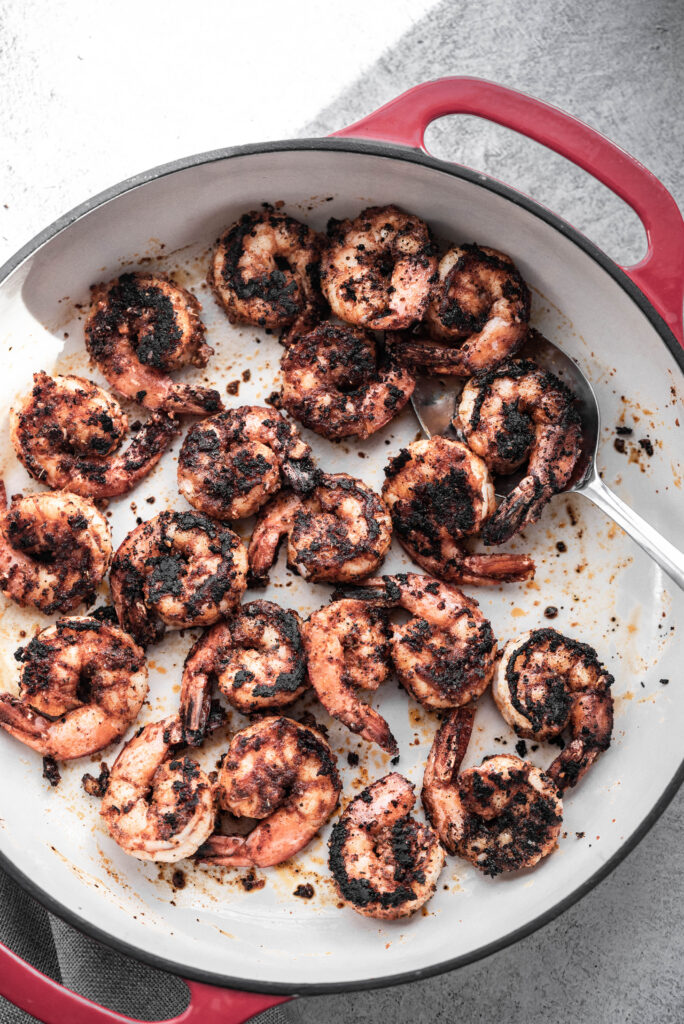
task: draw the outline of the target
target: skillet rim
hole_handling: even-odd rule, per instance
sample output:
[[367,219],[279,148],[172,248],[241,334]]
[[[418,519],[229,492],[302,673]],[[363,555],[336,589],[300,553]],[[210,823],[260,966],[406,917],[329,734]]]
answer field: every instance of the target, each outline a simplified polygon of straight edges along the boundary
[[[553,212],[523,193],[487,175],[462,165],[438,159],[417,149],[386,143],[348,138],[312,138],[250,144],[213,150],[167,162],[123,180],[88,199],[61,216],[36,235],[0,267],[0,287],[18,268],[52,239],[91,212],[128,192],[161,178],[189,168],[243,156],[295,151],[332,151],[359,153],[421,165],[464,180],[507,199],[557,230],[576,245],[613,278],[635,303],[661,338],[684,375],[684,350],[665,321],[623,269],[585,236]],[[0,849],[0,868],[49,911],[88,936],[126,956],[187,981],[196,981],[211,986],[265,994],[296,996],[316,995],[387,988],[436,976],[485,958],[521,940],[552,921],[590,892],[617,867],[648,833],[670,803],[684,781],[684,758],[650,811],[614,854],[577,888],[526,924],[465,954],[412,971],[362,981],[292,984],[249,980],[185,966],[178,962],[141,950],[133,944],[112,936],[77,913],[64,907],[56,897],[39,886]]]

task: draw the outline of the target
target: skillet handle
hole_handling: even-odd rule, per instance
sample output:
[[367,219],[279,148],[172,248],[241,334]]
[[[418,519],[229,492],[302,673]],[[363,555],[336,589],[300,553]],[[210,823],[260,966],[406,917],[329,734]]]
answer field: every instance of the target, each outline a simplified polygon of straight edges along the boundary
[[[13,1004],[47,1024],[115,1024],[142,1024],[139,1021],[101,1006],[64,987],[23,960],[6,946],[0,942],[0,993]],[[190,991],[190,1004],[180,1015],[157,1024],[243,1024],[258,1014],[276,1005],[288,1001],[290,997],[260,994],[215,987],[193,981],[185,981]]]
[[684,345],[682,310],[684,298],[684,222],[674,199],[661,182],[639,162],[594,129],[556,107],[524,94],[483,79],[468,77],[446,77],[416,86],[354,124],[333,134],[338,137],[366,138],[402,144],[425,151],[424,134],[431,121],[446,115],[465,114],[478,116],[516,131],[553,150],[594,176],[632,207],[641,220],[647,234],[648,248],[645,257],[635,265],[622,268],[660,314],[680,343]]

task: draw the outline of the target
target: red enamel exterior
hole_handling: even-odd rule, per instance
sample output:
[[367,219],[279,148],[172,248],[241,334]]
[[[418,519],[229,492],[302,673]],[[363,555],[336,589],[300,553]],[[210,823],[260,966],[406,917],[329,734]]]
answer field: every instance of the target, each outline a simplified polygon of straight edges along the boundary
[[[137,1020],[104,1008],[68,989],[38,971],[0,943],[0,994],[17,1006],[46,1024],[141,1024]],[[288,997],[251,993],[213,987],[189,980],[190,1003],[182,1014],[159,1024],[242,1024],[269,1008],[288,1001]]]
[[488,81],[469,77],[450,77],[418,85],[353,125],[334,134],[339,137],[364,138],[392,142],[425,150],[424,133],[431,122],[445,115],[462,114],[478,116],[516,131],[553,150],[594,176],[632,207],[644,225],[648,243],[647,253],[639,263],[623,269],[664,319],[680,343],[684,345],[682,310],[684,299],[684,220],[672,196],[657,178],[635,159],[592,128],[554,106]]
[[[549,104],[488,81],[454,76],[418,85],[353,125],[334,134],[339,137],[365,138],[424,149],[424,134],[429,124],[439,117],[455,114],[470,114],[491,120],[525,135],[559,153],[599,179],[633,208],[645,227],[649,248],[642,262],[624,269],[684,346],[681,309],[684,299],[684,222],[672,195],[645,167],[592,128]],[[48,978],[0,943],[0,994],[45,1024],[137,1024],[134,1020],[100,1006]],[[185,1011],[165,1024],[242,1024],[268,1008],[288,1001],[288,997],[259,994],[214,987],[189,980],[190,1002]]]

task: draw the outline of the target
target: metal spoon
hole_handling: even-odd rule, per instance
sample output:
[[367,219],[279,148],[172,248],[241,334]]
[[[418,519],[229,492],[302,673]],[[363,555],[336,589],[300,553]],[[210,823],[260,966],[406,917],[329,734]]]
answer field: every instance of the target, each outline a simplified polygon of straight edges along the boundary
[[[532,359],[564,380],[577,397],[576,407],[581,416],[583,435],[582,453],[566,491],[584,494],[636,541],[679,586],[684,590],[684,553],[666,539],[611,491],[600,478],[596,465],[596,456],[600,434],[600,415],[598,403],[592,386],[577,364],[559,348],[535,332],[521,354]],[[464,383],[463,379],[419,377],[412,398],[413,409],[426,436],[453,432],[451,422],[457,408],[457,401]],[[494,479],[497,496],[504,497],[519,483],[523,476],[522,472]]]

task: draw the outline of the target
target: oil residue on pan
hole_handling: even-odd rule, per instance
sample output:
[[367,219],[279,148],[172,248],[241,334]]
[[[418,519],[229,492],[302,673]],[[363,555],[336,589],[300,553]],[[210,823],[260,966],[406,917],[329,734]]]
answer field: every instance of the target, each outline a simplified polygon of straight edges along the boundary
[[[634,599],[635,587],[624,582],[634,570],[634,548],[621,531],[578,496],[557,496],[538,525],[511,541],[509,551],[532,554],[537,564],[536,579],[523,585],[492,587],[474,593],[501,643],[527,629],[549,625],[594,645],[615,678],[615,748],[627,744],[642,715],[668,716],[668,691],[656,668],[675,637],[667,585],[655,590],[648,605]],[[98,890],[151,928],[207,927],[228,949],[236,939],[240,921],[248,917],[268,930],[274,917],[290,916],[306,924],[314,915],[332,929],[342,913],[327,869],[327,841],[331,824],[299,855],[279,867],[260,870],[224,869],[187,862],[168,866],[139,862],[123,855],[102,828],[97,800],[83,794],[80,777],[103,759],[111,764],[117,748],[61,767],[61,781],[55,790],[40,778],[40,759],[3,741],[3,755],[18,758],[39,814],[70,841],[54,841],[52,856],[69,867],[83,886]],[[153,238],[148,253],[132,254],[120,267],[164,271],[199,297],[213,355],[206,370],[181,370],[179,379],[218,387],[227,406],[266,403],[279,386],[280,347],[274,334],[256,328],[231,326],[214,301],[205,279],[210,250],[205,241],[168,253],[163,242]],[[533,324],[584,363],[600,391],[604,415],[603,472],[637,495],[646,479],[655,490],[681,487],[681,475],[661,472],[670,455],[663,441],[671,426],[658,411],[643,406],[614,386],[615,368],[605,364],[555,304],[534,287]],[[27,366],[82,376],[107,384],[89,362],[83,341],[84,297],[77,304],[64,298],[57,321],[11,343]],[[386,428],[364,442],[331,443],[305,430],[303,435],[326,470],[352,474],[379,491],[387,458],[417,436],[416,424],[408,408]],[[373,698],[399,741],[400,754],[398,769],[420,788],[425,760],[441,717],[415,704],[392,677]],[[294,718],[308,713],[325,729],[343,778],[343,805],[371,782],[394,769],[395,760],[376,747],[370,747],[329,717],[310,691],[291,709]],[[176,439],[160,463],[132,494],[102,503],[112,528],[115,550],[133,527],[164,509],[187,509],[175,483],[180,438]],[[183,629],[149,650],[150,694],[139,725],[176,711],[184,658],[200,631]],[[545,769],[559,751],[552,744],[520,743],[487,694],[481,700],[466,765],[479,763],[484,755],[520,751],[534,764]],[[450,860],[425,914],[461,916],[463,903],[499,882],[484,881],[466,861]],[[282,553],[266,590],[244,596],[268,599],[295,609],[304,618],[329,600],[331,587],[307,584],[286,569]],[[584,805],[580,791],[567,794],[565,819],[556,855],[569,861],[580,847],[601,843],[586,822],[600,819],[621,836],[621,821]],[[3,600],[0,606],[0,663],[5,681],[17,680],[16,647],[49,622],[39,613],[23,611]],[[9,494],[38,490],[19,466],[10,445],[5,414],[0,445],[0,463]],[[226,727],[217,731],[196,756],[206,771],[214,771],[232,733],[249,721],[232,709]],[[377,921],[377,938],[387,949],[409,941],[421,925],[419,916],[395,928]],[[608,805],[619,782],[607,754],[593,785]],[[415,570],[395,540],[383,570],[390,573]],[[301,207],[322,221],[329,213],[327,197],[313,197]],[[26,390],[28,373],[13,375],[12,394]],[[238,533],[247,540],[253,527],[251,520],[238,523]],[[117,268],[99,268],[92,276],[114,276]],[[140,414],[135,406],[122,402],[132,421]],[[107,586],[101,586],[98,604],[108,600]]]

